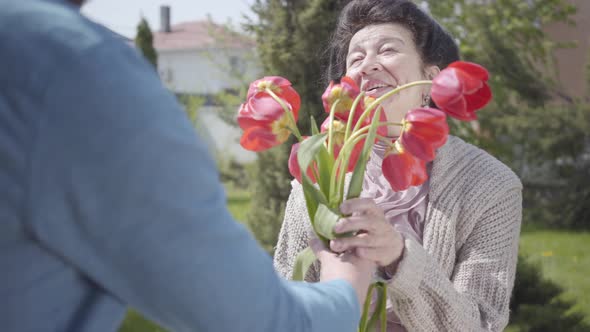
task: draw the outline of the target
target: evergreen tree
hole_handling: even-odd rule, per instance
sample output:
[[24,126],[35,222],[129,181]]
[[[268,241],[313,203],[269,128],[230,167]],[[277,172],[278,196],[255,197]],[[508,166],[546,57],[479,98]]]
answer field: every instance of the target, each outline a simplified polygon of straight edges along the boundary
[[[255,34],[259,53],[265,74],[282,76],[290,80],[301,96],[302,102],[299,119],[299,126],[304,134],[310,131],[310,116],[321,122],[325,117],[320,97],[326,86],[321,80],[321,74],[323,51],[334,28],[339,11],[345,1],[339,0],[257,0],[252,8],[259,22],[251,21],[246,25],[247,29]],[[290,192],[290,183],[291,177],[288,171],[287,164],[291,144],[287,144],[259,154],[252,185],[253,189],[252,209],[248,217],[248,223],[262,245],[271,253],[275,244],[282,220],[286,201]]]
[[137,34],[135,39],[135,43],[136,47],[140,50],[146,59],[157,69],[157,55],[156,51],[153,46],[153,35],[150,28],[149,24],[145,18],[142,18],[140,22],[137,27]]
[[574,303],[570,301],[563,300],[563,289],[553,282],[544,278],[541,273],[539,265],[528,261],[526,258],[521,256],[518,261],[517,272],[517,276],[510,306],[511,315],[510,322],[510,330],[522,332],[537,332],[554,331],[585,332],[590,331],[590,327],[584,321],[584,315],[572,311]]

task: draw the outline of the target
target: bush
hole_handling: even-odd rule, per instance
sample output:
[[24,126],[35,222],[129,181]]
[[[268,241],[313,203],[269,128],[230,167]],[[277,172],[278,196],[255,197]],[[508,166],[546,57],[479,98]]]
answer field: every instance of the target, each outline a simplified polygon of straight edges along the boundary
[[563,289],[553,282],[543,278],[539,265],[532,263],[522,256],[520,256],[518,261],[515,284],[510,305],[511,315],[510,320],[511,328],[524,332],[569,331],[575,332],[590,331],[590,327],[583,322],[584,317],[580,314],[570,312],[574,302],[562,300]]
[[286,151],[288,145],[283,145],[258,154],[258,158],[255,163],[255,167],[249,168],[250,178],[253,182],[250,185],[250,191],[252,195],[251,209],[248,213],[247,220],[248,227],[253,233],[260,244],[269,254],[273,254],[278,235],[282,222],[287,199],[291,188],[290,181],[290,177],[287,166],[288,154]]
[[250,183],[250,179],[248,175],[249,169],[253,167],[253,165],[237,162],[234,158],[230,157],[223,157],[222,152],[218,152],[216,156],[217,165],[219,170],[220,176],[221,181],[226,184],[230,184],[233,188],[243,190],[247,189]]

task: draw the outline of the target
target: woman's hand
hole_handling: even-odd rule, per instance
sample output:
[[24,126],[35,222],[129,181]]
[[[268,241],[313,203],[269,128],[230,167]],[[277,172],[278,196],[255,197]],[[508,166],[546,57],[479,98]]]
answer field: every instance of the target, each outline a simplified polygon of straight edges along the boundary
[[350,216],[342,219],[334,226],[334,233],[357,232],[356,236],[335,239],[331,241],[330,248],[336,252],[342,252],[354,249],[357,256],[376,262],[380,267],[387,267],[392,264],[397,263],[404,249],[404,242],[400,233],[395,230],[391,224],[387,221],[383,212],[375,203],[372,199],[368,198],[349,199],[341,204],[341,212]]

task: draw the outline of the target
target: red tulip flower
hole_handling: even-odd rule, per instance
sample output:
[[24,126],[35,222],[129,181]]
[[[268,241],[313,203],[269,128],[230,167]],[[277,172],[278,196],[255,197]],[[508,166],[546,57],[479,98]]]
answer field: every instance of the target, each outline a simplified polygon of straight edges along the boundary
[[269,89],[291,106],[296,119],[297,117],[297,113],[300,108],[300,96],[293,88],[288,80],[279,76],[269,76],[255,81],[250,84],[246,100],[249,100],[259,93],[265,93]]
[[391,186],[394,191],[400,191],[405,190],[411,186],[417,186],[422,184],[427,180],[428,176],[426,170],[426,161],[417,158],[404,149],[398,141],[395,142],[395,148],[388,152],[382,162],[382,171],[384,176]]
[[[302,182],[302,178],[300,166],[297,158],[297,154],[300,146],[300,142],[299,142],[292,145],[291,151],[288,162],[288,168],[291,175],[300,183]],[[312,166],[309,166],[306,174],[312,180],[315,184],[317,181],[315,178]],[[317,170],[317,166],[314,160],[312,163],[313,167]]]
[[461,120],[468,121],[477,119],[475,112],[483,107],[491,100],[492,96],[491,89],[487,83],[489,75],[487,70],[483,67],[474,63],[458,61],[451,64],[437,75],[433,80],[431,91],[431,96],[436,105],[451,116]]
[[[344,143],[344,139],[346,123],[342,120],[338,119],[334,119],[332,125],[333,131],[334,140],[340,144]],[[328,132],[330,123],[329,119],[331,118],[327,117],[322,124],[320,128],[321,133],[322,132]]]
[[413,155],[425,161],[432,161],[435,157],[435,150],[445,144],[447,140],[449,132],[449,128],[446,119],[446,114],[438,109],[430,108],[417,108],[409,111],[404,118],[403,123],[402,132],[399,140],[401,145]]
[[[334,103],[339,100],[335,110],[335,116],[343,121],[347,121],[354,101],[360,93],[360,89],[356,83],[349,77],[345,76],[341,80],[339,84],[335,84],[332,80],[322,96],[323,105],[326,113],[330,113],[331,108]],[[358,105],[358,109],[355,112],[355,119],[359,118],[363,111],[363,103],[361,99]]]
[[[295,127],[292,117],[285,110],[273,97],[264,92],[258,92],[251,97],[240,107],[237,120],[239,125],[244,131],[239,143],[246,149],[252,151],[263,151],[283,143],[286,141],[291,133],[289,127]],[[283,100],[292,113],[296,122],[297,119],[298,109],[291,105],[287,100]]]

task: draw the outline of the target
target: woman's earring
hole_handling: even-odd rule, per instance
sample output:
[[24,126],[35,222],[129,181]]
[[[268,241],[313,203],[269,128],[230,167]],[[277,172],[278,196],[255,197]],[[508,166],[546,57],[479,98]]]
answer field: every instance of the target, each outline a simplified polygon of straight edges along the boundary
[[424,94],[426,95],[423,95],[422,102],[422,107],[428,107],[430,104],[430,96],[428,94]]

